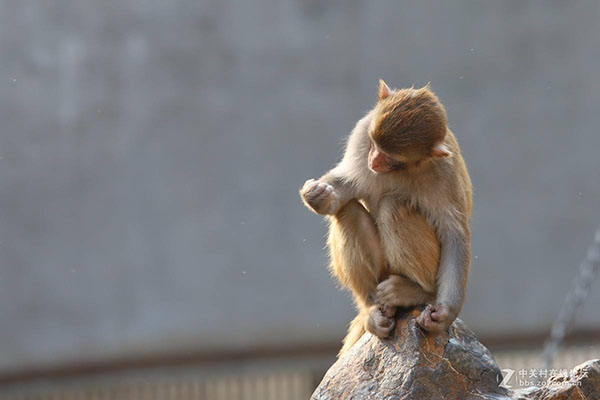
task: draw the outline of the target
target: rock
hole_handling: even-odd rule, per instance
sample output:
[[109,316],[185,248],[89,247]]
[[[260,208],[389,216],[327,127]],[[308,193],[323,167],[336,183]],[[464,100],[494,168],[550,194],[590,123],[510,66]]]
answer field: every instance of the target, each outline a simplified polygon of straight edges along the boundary
[[548,387],[536,387],[511,391],[499,386],[502,375],[491,354],[477,339],[474,334],[460,319],[456,320],[446,333],[436,336],[427,334],[416,324],[415,317],[420,314],[420,309],[411,309],[398,316],[393,338],[382,340],[368,333],[359,340],[350,351],[337,361],[328,371],[312,396],[311,400],[372,399],[403,400],[408,399],[516,399],[523,400],[532,399],[541,400],[600,399],[600,361],[590,361],[575,368],[572,376],[561,375],[548,379]]
[[420,310],[414,309],[397,317],[395,332],[392,338],[382,340],[368,333],[359,340],[350,351],[337,361],[329,370],[312,396],[312,400],[367,399],[508,399],[507,390],[498,386],[502,380],[502,376],[490,353],[476,338],[461,320],[457,319],[447,332],[437,336],[429,335],[416,324],[415,317],[419,315]]

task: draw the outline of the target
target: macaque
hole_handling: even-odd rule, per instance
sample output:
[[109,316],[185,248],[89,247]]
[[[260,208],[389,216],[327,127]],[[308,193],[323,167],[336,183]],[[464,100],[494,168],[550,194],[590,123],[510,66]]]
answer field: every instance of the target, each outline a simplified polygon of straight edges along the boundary
[[348,139],[344,156],[337,166],[320,178],[307,180],[299,192],[303,201],[312,212],[326,216],[330,222],[328,241],[332,273],[343,286],[351,290],[359,313],[351,323],[340,354],[345,353],[367,331],[381,338],[388,337],[394,329],[396,308],[426,305],[416,321],[426,331],[436,334],[446,330],[458,315],[463,305],[470,263],[470,231],[469,222],[472,200],[471,182],[455,136],[447,127],[446,110],[429,87],[393,90],[381,79],[379,86],[377,104],[356,125]]

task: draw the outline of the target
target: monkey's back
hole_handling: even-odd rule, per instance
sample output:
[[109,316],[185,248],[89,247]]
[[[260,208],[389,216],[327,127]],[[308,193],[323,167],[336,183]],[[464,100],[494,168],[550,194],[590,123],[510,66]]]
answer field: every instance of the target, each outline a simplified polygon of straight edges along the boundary
[[418,283],[427,291],[431,293],[436,293],[436,283],[440,257],[440,244],[435,231],[429,224],[426,218],[416,210],[406,206],[396,198],[386,197],[381,200],[375,218],[385,256],[388,262],[389,274],[400,274]]

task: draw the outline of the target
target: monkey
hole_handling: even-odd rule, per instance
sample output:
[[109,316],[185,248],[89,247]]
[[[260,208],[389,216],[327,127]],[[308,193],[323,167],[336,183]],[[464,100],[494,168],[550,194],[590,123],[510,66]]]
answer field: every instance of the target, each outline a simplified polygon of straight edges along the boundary
[[425,330],[435,335],[445,331],[456,318],[463,306],[470,265],[470,217],[472,205],[472,187],[470,178],[456,138],[448,127],[446,110],[428,84],[424,88],[392,89],[380,79],[376,106],[357,122],[347,140],[344,156],[335,167],[320,178],[307,180],[300,190],[302,201],[314,213],[325,216],[329,223],[328,245],[330,257],[330,269],[341,285],[351,290],[358,313],[350,325],[339,356],[347,352],[367,330],[382,339],[388,337],[394,330],[396,307],[426,306],[415,321]]

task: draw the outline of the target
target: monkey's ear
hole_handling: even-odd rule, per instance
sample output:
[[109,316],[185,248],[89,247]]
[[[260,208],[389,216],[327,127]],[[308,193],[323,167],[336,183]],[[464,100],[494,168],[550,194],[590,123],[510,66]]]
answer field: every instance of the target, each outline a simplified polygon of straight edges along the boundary
[[386,98],[392,94],[392,91],[385,82],[381,79],[379,80],[378,99],[382,100]]
[[450,157],[452,154],[449,150],[445,145],[441,143],[434,146],[431,152],[431,156],[435,158],[443,158]]

